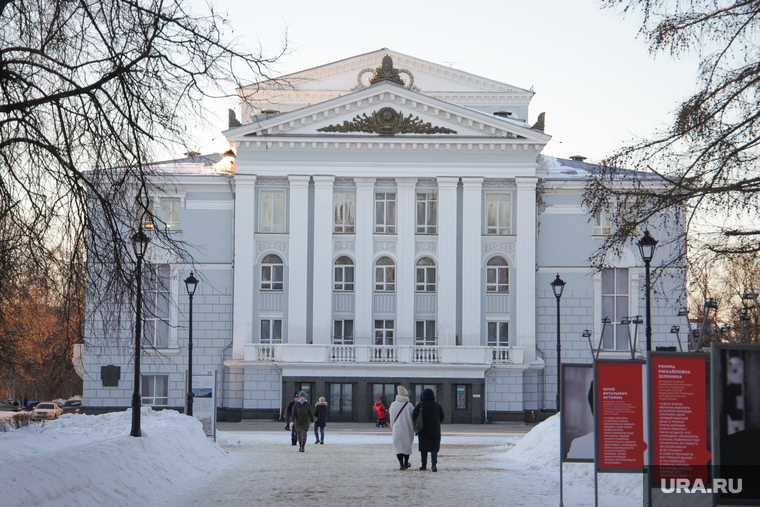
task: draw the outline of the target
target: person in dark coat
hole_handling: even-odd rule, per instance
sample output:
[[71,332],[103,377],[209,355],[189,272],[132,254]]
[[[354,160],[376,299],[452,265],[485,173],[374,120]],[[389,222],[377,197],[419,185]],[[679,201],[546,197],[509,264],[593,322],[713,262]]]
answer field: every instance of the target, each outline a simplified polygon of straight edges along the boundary
[[423,390],[420,403],[415,408],[412,415],[414,421],[422,410],[423,427],[418,436],[418,446],[421,456],[421,465],[420,470],[427,470],[427,456],[429,451],[431,455],[432,471],[437,473],[437,455],[439,451],[441,438],[441,423],[444,419],[444,413],[441,407],[435,400],[435,394],[430,388]]
[[291,432],[291,437],[292,445],[295,446],[297,442],[297,433],[294,426],[291,424],[292,410],[294,405],[298,400],[298,393],[294,393],[293,400],[289,404],[286,410],[285,416],[286,418],[286,425],[285,429]]
[[[324,431],[326,424],[328,409],[328,405],[324,397],[320,397],[319,402],[315,404],[314,414],[315,420],[314,429],[316,440],[315,444],[324,444]],[[321,433],[321,440],[320,437],[320,431]]]
[[306,399],[306,395],[304,391],[300,391],[298,400],[293,407],[291,417],[293,426],[297,433],[297,438],[300,445],[299,452],[305,452],[305,445],[310,425],[310,423],[314,423],[314,417],[312,408],[310,404]]

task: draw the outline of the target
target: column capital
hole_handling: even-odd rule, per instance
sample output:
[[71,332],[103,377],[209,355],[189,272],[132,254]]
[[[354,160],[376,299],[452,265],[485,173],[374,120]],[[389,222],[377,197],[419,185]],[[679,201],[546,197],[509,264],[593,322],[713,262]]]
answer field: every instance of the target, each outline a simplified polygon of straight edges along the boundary
[[311,177],[302,175],[289,175],[288,178],[290,186],[308,186]]
[[515,178],[516,185],[518,189],[535,188],[539,179],[535,177],[519,177],[519,176]]
[[462,180],[464,188],[481,188],[485,179],[481,177],[463,177]]
[[335,180],[335,176],[312,176],[316,187],[332,187]]
[[416,184],[419,178],[395,178],[397,188],[412,188],[416,187]]
[[353,179],[355,184],[357,188],[373,188],[378,178],[372,177],[354,177]]
[[439,188],[447,188],[457,187],[459,180],[459,178],[445,177],[437,177],[436,179]]
[[235,186],[254,186],[257,181],[257,175],[234,175]]

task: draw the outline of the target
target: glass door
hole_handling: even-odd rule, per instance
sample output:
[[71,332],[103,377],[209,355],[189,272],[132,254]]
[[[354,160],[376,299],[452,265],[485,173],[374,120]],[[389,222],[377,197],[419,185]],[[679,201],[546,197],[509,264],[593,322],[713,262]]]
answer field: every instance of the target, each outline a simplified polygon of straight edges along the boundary
[[330,421],[337,422],[349,422],[353,421],[353,384],[336,384],[330,384],[330,396],[328,409],[330,414]]

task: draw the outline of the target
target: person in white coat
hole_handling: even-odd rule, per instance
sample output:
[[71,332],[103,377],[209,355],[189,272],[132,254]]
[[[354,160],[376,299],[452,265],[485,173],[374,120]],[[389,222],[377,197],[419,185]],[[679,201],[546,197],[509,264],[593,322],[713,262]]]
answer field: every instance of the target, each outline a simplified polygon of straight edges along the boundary
[[399,470],[405,470],[410,467],[409,458],[412,452],[414,436],[414,428],[412,414],[414,407],[409,401],[407,390],[402,386],[397,386],[397,395],[389,410],[393,441],[393,447],[400,465]]

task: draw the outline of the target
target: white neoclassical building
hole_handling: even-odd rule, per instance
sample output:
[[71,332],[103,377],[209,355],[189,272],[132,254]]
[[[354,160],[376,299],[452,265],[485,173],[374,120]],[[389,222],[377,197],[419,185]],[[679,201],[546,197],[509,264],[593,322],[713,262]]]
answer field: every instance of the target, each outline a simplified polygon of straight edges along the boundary
[[[613,322],[644,313],[643,266],[634,246],[599,273],[589,267],[588,259],[610,230],[605,216],[591,218],[580,204],[581,192],[593,167],[580,159],[562,160],[540,155],[550,136],[543,131],[543,118],[529,120],[529,105],[534,92],[384,49],[285,76],[288,86],[268,81],[241,90],[241,124],[224,132],[232,151],[225,155],[196,157],[159,164],[172,178],[152,205],[164,220],[152,226],[167,227],[194,248],[195,265],[178,264],[149,251],[148,261],[161,265],[156,283],[148,285],[147,299],[155,298],[146,339],[156,348],[142,359],[142,403],[157,406],[182,407],[187,355],[188,299],[181,281],[193,270],[202,281],[194,300],[194,370],[217,370],[222,382],[219,407],[249,417],[278,417],[296,390],[327,398],[331,421],[374,421],[373,402],[380,397],[390,403],[399,384],[407,386],[414,402],[423,388],[432,387],[452,422],[523,419],[525,411],[554,408],[556,393],[556,302],[549,283],[559,274],[568,283],[561,301],[562,361],[589,363],[591,356],[583,331],[589,328],[608,356],[629,355],[631,326],[601,324],[605,316]],[[86,355],[84,391],[91,406],[128,407],[132,392],[130,356]],[[679,281],[653,300],[654,342],[660,346],[673,338],[666,332],[677,323]],[[121,368],[117,385],[103,386],[102,370],[109,365]],[[89,343],[103,338],[89,330]]]

